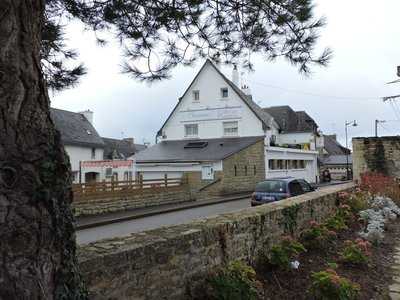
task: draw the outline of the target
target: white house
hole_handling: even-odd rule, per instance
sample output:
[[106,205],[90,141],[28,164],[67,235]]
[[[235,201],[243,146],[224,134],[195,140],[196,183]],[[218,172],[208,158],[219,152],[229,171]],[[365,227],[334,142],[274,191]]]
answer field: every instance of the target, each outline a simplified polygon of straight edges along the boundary
[[51,108],[51,116],[56,128],[60,133],[66,151],[69,157],[70,161],[73,179],[73,183],[78,183],[97,182],[105,180],[133,180],[135,173],[132,157],[138,151],[143,150],[144,146],[135,144],[132,138],[122,139],[122,140],[106,138],[102,138],[93,126],[93,112],[87,111],[77,113],[53,108]]
[[[236,67],[233,73],[234,82],[230,81],[213,62],[207,60],[188,87],[167,119],[157,134],[159,143],[138,154],[136,158],[136,169],[144,177],[180,176],[188,172],[202,172],[202,180],[215,180],[213,173],[217,170],[223,173],[225,177],[241,171],[243,175],[259,174],[259,169],[263,172],[262,179],[283,176],[292,176],[304,178],[311,182],[316,182],[318,178],[317,163],[317,153],[311,145],[311,134],[302,132],[284,132],[280,125],[268,111],[259,107],[252,99],[247,86],[239,88],[238,77]],[[258,157],[253,161],[252,151],[256,151],[252,147],[259,142],[260,136],[263,143],[263,165],[260,169]],[[234,163],[225,161],[229,156],[236,154],[247,162],[239,167]],[[231,152],[221,156],[216,153],[227,146],[232,147]],[[231,169],[227,174],[224,169],[225,165]],[[180,161],[173,151],[184,158]],[[238,154],[246,151],[245,159]],[[288,148],[294,144],[300,149]],[[309,143],[308,147],[298,145]],[[216,147],[218,143],[222,144],[220,148]],[[233,147],[240,144],[244,147]]]

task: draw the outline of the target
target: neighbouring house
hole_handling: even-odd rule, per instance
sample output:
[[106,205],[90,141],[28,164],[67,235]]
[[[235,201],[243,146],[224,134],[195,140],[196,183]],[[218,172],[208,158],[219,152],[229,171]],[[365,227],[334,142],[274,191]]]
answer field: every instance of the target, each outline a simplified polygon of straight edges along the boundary
[[93,113],[89,110],[77,113],[53,108],[51,108],[51,116],[56,128],[60,132],[63,143],[70,160],[73,179],[73,183],[84,183],[114,180],[133,180],[135,175],[133,157],[137,152],[144,149],[145,145],[135,144],[133,138],[118,139],[102,138],[98,133],[93,125]]
[[272,116],[279,126],[279,134],[271,140],[272,145],[295,148],[306,150],[317,150],[317,141],[319,137],[318,126],[314,120],[304,111],[295,111],[289,106],[274,106],[263,109]]
[[78,113],[52,108],[51,109],[51,116],[56,128],[60,133],[66,151],[70,159],[72,174],[74,183],[94,181],[100,181],[100,174],[96,172],[83,172],[81,164],[82,161],[94,161],[103,159],[104,147],[105,146],[104,142],[92,124],[93,120],[93,112],[88,110],[83,112]]
[[337,136],[334,134],[332,135],[322,135],[322,146],[319,150],[320,154],[319,153],[320,171],[328,169],[330,173],[333,180],[342,180],[347,178],[347,167],[351,175],[353,168],[351,150],[342,146],[337,140]]
[[[196,177],[195,184],[199,191],[204,192],[212,190],[216,193],[238,192],[254,188],[254,183],[269,177],[292,176],[304,178],[311,182],[318,181],[317,158],[318,152],[301,146],[295,139],[291,140],[285,136],[287,142],[281,144],[280,135],[284,130],[281,126],[268,111],[263,109],[253,101],[248,86],[239,87],[237,70],[234,68],[232,81],[227,78],[212,61],[207,60],[201,68],[178,102],[157,134],[158,144],[151,147],[141,152],[135,157],[137,173],[146,178],[165,176],[172,177]],[[299,113],[301,123],[305,122],[306,116]],[[230,180],[233,184],[227,187]]]

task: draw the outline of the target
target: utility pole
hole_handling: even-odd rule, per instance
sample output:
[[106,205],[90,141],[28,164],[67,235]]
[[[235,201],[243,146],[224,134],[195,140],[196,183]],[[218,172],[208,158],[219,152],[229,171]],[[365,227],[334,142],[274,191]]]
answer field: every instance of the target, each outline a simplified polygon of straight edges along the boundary
[[383,120],[377,120],[376,118],[375,123],[375,137],[378,137],[378,124],[380,123],[384,123],[387,121]]
[[[389,101],[393,101],[399,99],[400,97],[400,95],[394,95],[390,96],[382,97],[383,102]],[[387,83],[387,84],[400,83],[400,79],[399,79],[392,81]],[[397,66],[397,76],[400,77],[400,66]]]
[[346,148],[346,179],[348,180],[350,179],[349,162],[349,155],[347,151],[348,149],[348,131],[347,127],[351,125],[351,126],[355,127],[359,125],[357,123],[354,119],[354,121],[348,122],[346,120],[345,125],[345,130]]

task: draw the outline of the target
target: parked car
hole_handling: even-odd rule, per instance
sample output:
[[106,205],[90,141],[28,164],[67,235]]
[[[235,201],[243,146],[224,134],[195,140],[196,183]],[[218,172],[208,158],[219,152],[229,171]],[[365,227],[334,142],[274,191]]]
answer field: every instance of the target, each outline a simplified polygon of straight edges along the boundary
[[314,191],[316,189],[303,179],[297,179],[293,177],[286,177],[284,178],[280,178],[268,179],[257,184],[251,198],[251,205],[254,206],[268,203],[272,202],[277,201],[291,197]]

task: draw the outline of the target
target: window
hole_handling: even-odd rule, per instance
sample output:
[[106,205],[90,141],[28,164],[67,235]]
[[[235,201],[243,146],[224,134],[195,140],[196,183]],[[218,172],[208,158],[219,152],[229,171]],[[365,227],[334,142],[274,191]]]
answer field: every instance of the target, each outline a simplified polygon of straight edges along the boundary
[[214,178],[214,172],[212,166],[202,166],[202,180],[213,180]]
[[297,160],[293,160],[292,163],[292,164],[291,168],[294,169],[298,169],[298,161]]
[[314,190],[313,189],[310,184],[303,180],[298,180],[298,181],[300,184],[302,188],[304,193],[310,192]]
[[234,169],[234,175],[236,178],[237,174],[237,168],[235,164]]
[[255,188],[255,192],[276,193],[285,193],[287,189],[286,188],[286,184],[284,181],[278,180],[266,180],[266,181],[258,183]]
[[132,181],[132,171],[125,171],[124,174],[124,181]]
[[248,171],[247,164],[244,168],[245,177],[246,176],[248,175]]
[[198,135],[198,124],[186,124],[185,126],[184,124],[185,132],[185,137],[197,137]]
[[284,164],[284,160],[277,160],[277,169],[280,169],[281,170],[285,168]]
[[231,121],[229,122],[223,122],[223,126],[224,136],[238,136],[238,122],[236,121]]
[[91,150],[91,158],[94,159],[96,158],[96,150],[97,149],[93,148]]
[[297,180],[294,180],[289,183],[289,189],[292,196],[295,196],[300,195],[304,193],[303,188]]
[[114,172],[112,178],[113,181],[118,181],[118,173],[116,172]]
[[299,163],[299,167],[300,169],[304,169],[305,167],[305,161],[304,160],[300,160]]
[[228,88],[221,88],[221,98],[225,98],[224,99],[228,98]]
[[105,176],[108,177],[112,177],[112,168],[106,168],[105,172]]
[[200,99],[200,93],[199,95],[200,91],[198,90],[194,90],[193,93],[193,101],[199,101]]
[[269,160],[268,162],[268,166],[270,170],[274,170],[275,168],[274,164],[274,160]]
[[256,165],[254,165],[253,168],[253,174],[256,175],[257,173],[256,169]]

